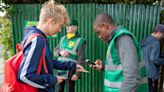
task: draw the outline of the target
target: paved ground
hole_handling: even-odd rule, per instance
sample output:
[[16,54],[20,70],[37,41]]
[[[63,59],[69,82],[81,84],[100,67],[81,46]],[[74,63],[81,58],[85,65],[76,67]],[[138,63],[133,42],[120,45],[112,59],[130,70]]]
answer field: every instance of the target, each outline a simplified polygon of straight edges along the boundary
[[2,55],[2,50],[3,48],[1,44],[0,47],[0,52],[1,50],[0,55],[0,87],[3,81],[3,69],[4,67]]
[[0,87],[3,81],[3,71],[4,65],[3,67],[4,63],[3,65],[3,60],[4,59],[0,58]]

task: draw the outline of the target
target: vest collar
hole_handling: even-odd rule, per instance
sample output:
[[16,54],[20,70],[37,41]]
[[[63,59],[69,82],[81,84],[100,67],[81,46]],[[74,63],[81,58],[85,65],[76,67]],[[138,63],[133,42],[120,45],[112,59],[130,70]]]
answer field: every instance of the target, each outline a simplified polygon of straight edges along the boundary
[[118,26],[113,30],[112,31],[110,34],[110,36],[108,41],[109,43],[114,36],[117,30],[121,29],[122,27],[123,26]]

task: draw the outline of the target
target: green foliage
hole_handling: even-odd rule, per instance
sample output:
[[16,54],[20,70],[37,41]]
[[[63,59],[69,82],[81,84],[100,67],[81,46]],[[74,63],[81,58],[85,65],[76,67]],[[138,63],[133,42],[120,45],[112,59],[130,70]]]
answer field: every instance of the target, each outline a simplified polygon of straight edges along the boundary
[[2,4],[0,4],[0,12],[5,12],[6,14],[5,13],[6,17],[10,17],[10,16],[13,12],[14,11],[13,7],[7,4],[6,5]]
[[0,43],[1,44],[3,45],[3,49],[2,53],[4,60],[6,60],[10,58],[14,53],[13,49],[12,36],[11,26],[11,22],[8,18],[2,17],[0,17],[0,40],[1,38]]
[[21,4],[34,3],[42,3],[46,1],[49,1],[47,0],[2,0],[3,3],[8,4]]
[[161,12],[160,17],[161,20],[160,21],[161,24],[164,24],[164,8]]
[[164,24],[164,1],[162,4],[162,7],[160,15],[160,23],[163,24]]

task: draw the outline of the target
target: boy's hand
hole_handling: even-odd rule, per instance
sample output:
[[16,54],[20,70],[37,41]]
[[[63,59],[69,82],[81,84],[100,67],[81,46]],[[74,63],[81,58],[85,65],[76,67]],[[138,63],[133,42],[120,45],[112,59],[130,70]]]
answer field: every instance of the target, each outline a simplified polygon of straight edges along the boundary
[[57,80],[57,84],[59,84],[65,80],[66,80],[66,77],[62,76],[56,76]]
[[84,67],[78,64],[76,66],[76,72],[83,72],[84,71]]
[[74,74],[71,79],[73,81],[74,81],[78,80],[78,76],[75,74]]
[[95,61],[95,63],[96,65],[91,66],[96,70],[101,70],[102,68],[102,60],[98,59]]

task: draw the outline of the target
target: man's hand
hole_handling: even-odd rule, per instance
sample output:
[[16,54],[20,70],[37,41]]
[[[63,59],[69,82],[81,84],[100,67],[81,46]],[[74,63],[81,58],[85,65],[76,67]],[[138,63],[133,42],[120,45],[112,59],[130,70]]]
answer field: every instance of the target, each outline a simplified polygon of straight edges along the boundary
[[66,80],[66,77],[62,76],[56,76],[57,80],[57,84],[59,84],[65,80]]
[[84,71],[84,67],[78,64],[76,66],[76,72],[83,72]]
[[65,57],[69,57],[69,52],[65,51],[66,50],[62,50],[59,52],[61,56]]
[[95,64],[97,64],[90,67],[92,67],[96,70],[101,70],[102,68],[102,60],[98,59],[95,61]]
[[73,81],[74,81],[78,80],[78,76],[75,74],[74,74],[71,79]]

